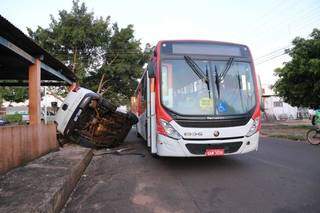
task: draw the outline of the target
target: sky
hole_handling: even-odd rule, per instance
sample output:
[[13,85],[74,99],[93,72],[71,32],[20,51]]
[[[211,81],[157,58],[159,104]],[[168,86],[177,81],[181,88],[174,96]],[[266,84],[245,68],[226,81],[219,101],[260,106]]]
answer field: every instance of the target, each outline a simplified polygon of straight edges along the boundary
[[[96,17],[104,17],[111,16],[111,22],[117,22],[120,27],[124,27],[130,24],[134,25],[136,38],[141,40],[142,48],[147,43],[154,45],[160,40],[171,39],[199,39],[234,42],[248,45],[255,60],[255,67],[263,85],[272,85],[277,78],[272,74],[274,69],[283,65],[290,57],[282,54],[285,48],[290,47],[291,41],[297,36],[307,38],[313,28],[320,28],[320,0],[270,0],[266,1],[258,0],[190,0],[113,0],[85,0],[88,10],[94,13]],[[72,4],[72,0],[56,0],[52,1],[36,0],[0,0],[0,14],[24,32],[27,33],[26,27],[36,30],[37,26],[48,27],[50,22],[50,14],[58,18],[58,11],[64,9],[70,11]]]

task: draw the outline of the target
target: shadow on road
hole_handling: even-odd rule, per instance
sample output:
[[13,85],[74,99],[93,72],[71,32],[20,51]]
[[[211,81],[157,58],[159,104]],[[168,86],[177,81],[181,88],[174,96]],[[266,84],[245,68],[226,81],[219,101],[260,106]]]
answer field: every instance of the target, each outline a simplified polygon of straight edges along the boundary
[[165,166],[169,167],[172,169],[190,170],[191,168],[193,171],[197,170],[202,171],[206,169],[211,170],[215,168],[220,169],[221,169],[225,168],[229,170],[232,169],[239,169],[242,167],[246,167],[245,163],[239,159],[230,156],[226,156],[224,157],[208,158],[204,157],[184,158],[159,158],[158,161]]
[[195,171],[196,170],[202,171],[206,170],[214,170],[215,168],[220,170],[223,169],[238,169],[247,168],[248,166],[247,164],[236,156],[211,157],[158,157],[156,158],[151,156],[151,155],[145,141],[143,139],[136,136],[136,130],[132,129],[126,139],[125,145],[126,144],[130,146],[134,146],[137,151],[145,154],[148,160],[152,161],[158,165],[161,165],[167,167],[167,169],[189,170]]

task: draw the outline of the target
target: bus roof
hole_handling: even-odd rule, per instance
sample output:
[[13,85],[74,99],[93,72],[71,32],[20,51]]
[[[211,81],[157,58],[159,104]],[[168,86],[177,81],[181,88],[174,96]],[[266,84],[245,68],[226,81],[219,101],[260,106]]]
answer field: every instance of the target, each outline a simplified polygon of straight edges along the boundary
[[249,48],[245,45],[228,42],[217,41],[203,40],[162,40],[157,43],[156,50],[159,54],[164,55],[183,55],[187,54],[204,55],[227,56],[239,57],[252,58]]
[[160,45],[159,46],[163,43],[168,42],[183,42],[190,43],[188,42],[193,43],[212,43],[219,44],[234,45],[243,46],[248,48],[248,46],[243,44],[231,42],[220,41],[210,40],[205,40],[189,39],[176,39],[172,40],[162,40],[158,41],[157,45],[156,46]]

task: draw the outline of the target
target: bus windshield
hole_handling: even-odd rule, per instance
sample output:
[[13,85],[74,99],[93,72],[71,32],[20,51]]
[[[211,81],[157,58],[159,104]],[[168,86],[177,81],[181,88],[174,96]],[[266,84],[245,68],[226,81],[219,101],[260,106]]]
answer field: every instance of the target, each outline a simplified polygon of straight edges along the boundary
[[[255,88],[250,63],[246,62],[239,62],[235,61],[229,65],[227,61],[199,60],[193,60],[206,77],[207,81],[199,77],[185,60],[181,59],[170,59],[161,61],[161,99],[164,106],[175,113],[182,115],[224,116],[244,114],[251,110],[256,104]],[[227,73],[223,73],[228,65],[229,66]]]

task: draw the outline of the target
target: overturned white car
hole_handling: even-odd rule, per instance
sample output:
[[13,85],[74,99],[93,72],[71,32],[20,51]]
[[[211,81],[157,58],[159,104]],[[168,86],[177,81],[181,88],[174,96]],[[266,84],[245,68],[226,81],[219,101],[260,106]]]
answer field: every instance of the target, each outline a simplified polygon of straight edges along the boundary
[[131,113],[125,113],[115,110],[118,108],[96,93],[90,90],[79,87],[71,91],[70,91],[57,113],[55,118],[55,122],[57,126],[57,129],[63,138],[66,138],[75,142],[80,142],[85,141],[97,147],[113,147],[119,145],[127,135],[133,124],[137,123],[137,119],[135,115]]

